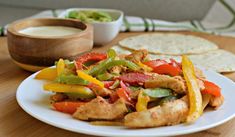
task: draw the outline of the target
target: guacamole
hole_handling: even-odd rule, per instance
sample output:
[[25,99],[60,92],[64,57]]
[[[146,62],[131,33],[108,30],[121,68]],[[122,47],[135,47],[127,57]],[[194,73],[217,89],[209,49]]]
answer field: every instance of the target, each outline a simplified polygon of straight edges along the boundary
[[89,23],[96,22],[109,22],[113,21],[113,20],[110,14],[106,12],[101,11],[97,11],[89,10],[90,11],[85,10],[83,11],[70,11],[67,16],[67,18],[78,19],[82,21],[83,22]]

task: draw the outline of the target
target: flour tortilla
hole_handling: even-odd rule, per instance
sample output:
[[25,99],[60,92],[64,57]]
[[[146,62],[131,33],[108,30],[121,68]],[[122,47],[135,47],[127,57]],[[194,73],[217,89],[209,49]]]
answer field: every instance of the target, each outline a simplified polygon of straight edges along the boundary
[[207,69],[210,69],[219,72],[234,72],[235,70],[235,55],[227,51],[220,49],[221,50],[210,51],[210,52],[198,55],[191,55],[189,56],[193,63],[197,65],[202,66]]
[[175,55],[194,54],[198,54],[218,49],[217,45],[205,39],[199,37],[188,35],[170,33],[170,34],[159,33],[155,33],[153,34],[145,34],[126,38],[120,41],[119,40],[119,45],[126,48],[133,50],[145,49],[149,51],[150,53],[159,54]]
[[[206,69],[215,71],[220,73],[227,72],[234,72],[235,70],[235,55],[227,51],[220,49],[219,50],[209,51],[210,52],[194,55],[188,55],[188,56],[195,65],[200,66]],[[154,59],[163,59],[168,60],[171,58],[175,59],[176,61],[181,62],[181,56],[162,55],[161,56],[153,54],[150,54],[149,57],[151,60]]]
[[118,46],[119,45],[115,45],[110,49],[114,49],[118,55],[125,54],[126,55],[131,54],[133,50],[132,50]]
[[[209,52],[196,55],[188,55],[188,56],[192,61],[195,65],[200,66],[206,69],[208,69],[222,73],[223,72],[235,72],[235,55],[227,51],[220,49],[219,50],[209,51]],[[162,55],[150,54],[149,53],[148,58],[152,60],[157,59],[159,59],[168,60],[172,58],[179,62],[181,62],[181,56],[167,55]],[[132,51],[125,48],[118,46],[113,47],[113,49],[119,54],[130,54]]]

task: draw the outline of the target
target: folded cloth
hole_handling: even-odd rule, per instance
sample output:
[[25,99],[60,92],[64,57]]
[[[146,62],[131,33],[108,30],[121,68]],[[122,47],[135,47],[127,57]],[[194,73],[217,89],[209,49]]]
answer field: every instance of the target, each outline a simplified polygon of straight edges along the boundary
[[[121,31],[127,32],[130,31],[179,31],[186,30],[203,32],[221,35],[235,36],[235,1],[233,0],[217,0],[206,15],[201,21],[194,20],[190,21],[172,22],[155,19],[151,19],[142,17],[130,16],[124,16],[123,23],[121,29]],[[58,17],[59,14],[65,10],[47,10],[27,18],[35,18]],[[3,27],[0,27],[0,35],[2,36],[6,35],[6,31],[7,25]]]

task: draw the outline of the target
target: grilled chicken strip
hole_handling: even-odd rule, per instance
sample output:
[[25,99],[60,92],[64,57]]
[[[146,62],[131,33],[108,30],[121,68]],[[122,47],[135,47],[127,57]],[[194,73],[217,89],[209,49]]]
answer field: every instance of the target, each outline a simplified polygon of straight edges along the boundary
[[111,68],[110,68],[109,72],[112,73],[116,74],[120,74],[122,70],[122,67],[120,66],[115,66]]
[[102,96],[103,97],[107,96],[111,94],[111,91],[109,89],[105,88],[101,88],[100,86],[93,84],[91,84],[90,87],[93,92],[98,96]]
[[186,93],[187,91],[186,92],[186,87],[184,79],[180,76],[171,77],[167,75],[160,75],[155,73],[153,77],[153,79],[146,81],[144,85],[146,89],[147,88],[156,88],[158,87],[163,88],[167,88],[171,89],[177,93],[182,94]]
[[[177,76],[171,77],[167,75],[161,75],[154,73],[145,73],[154,77],[152,78],[154,79],[148,80],[150,81],[145,82],[144,86],[146,87],[144,88],[156,88],[158,87],[163,88],[167,88],[171,89],[177,93],[180,94],[186,94],[187,92],[187,88],[186,83],[182,76]],[[198,83],[200,90],[204,90],[204,84],[202,80],[198,79],[197,78],[198,82]]]
[[113,104],[108,103],[106,100],[99,96],[96,97],[98,98],[96,98],[82,106],[77,109],[73,116],[74,117],[81,120],[90,120],[94,119],[99,120],[111,120],[123,118],[124,116],[128,111],[128,110],[123,99],[120,99],[118,100]]
[[154,127],[170,125],[174,125],[182,122],[185,121],[188,114],[189,109],[188,107],[188,103],[187,99],[183,98],[181,99],[180,99],[165,103],[161,106],[159,106],[152,108],[151,109],[139,112],[134,112],[126,115],[124,119],[124,125],[130,128],[139,128]]
[[218,97],[212,96],[210,100],[209,105],[210,106],[216,109],[222,105],[224,101],[224,98],[222,94],[220,97]]
[[125,57],[126,59],[131,61],[134,62],[140,62],[141,61],[142,62],[148,54],[148,51],[144,49],[142,50],[134,51],[132,54],[128,55]]

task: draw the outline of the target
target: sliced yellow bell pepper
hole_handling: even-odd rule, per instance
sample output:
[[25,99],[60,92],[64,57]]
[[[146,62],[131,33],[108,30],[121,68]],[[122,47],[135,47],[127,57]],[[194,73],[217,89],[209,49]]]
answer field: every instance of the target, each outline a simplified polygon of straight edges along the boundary
[[137,112],[147,110],[147,107],[148,103],[150,100],[149,96],[145,95],[143,91],[139,91],[141,92],[138,94],[138,99],[136,104],[136,108]]
[[64,72],[65,68],[65,63],[63,59],[59,59],[59,61],[58,61],[56,66],[57,72],[57,74],[58,76]]
[[56,68],[44,68],[46,69],[42,69],[35,77],[35,79],[52,80],[55,80],[57,76],[57,72]]
[[104,88],[104,83],[91,76],[80,70],[77,70],[77,75],[81,78],[95,84],[101,87],[102,88]]
[[137,65],[144,69],[145,70],[149,72],[151,72],[153,69],[150,67],[146,65],[141,62],[137,62]]
[[209,103],[210,99],[211,99],[211,95],[209,94],[202,94],[202,113],[201,113],[202,115],[203,111]]
[[52,91],[53,92],[64,93],[70,95],[75,95],[82,98],[91,98],[95,96],[95,95],[88,87],[76,85],[67,84],[53,83],[48,83],[50,84],[46,84],[43,86],[44,90]]
[[202,97],[199,86],[197,82],[197,80],[195,74],[194,66],[193,64],[188,57],[184,55],[183,57],[182,55],[182,67],[183,73],[188,89],[189,107],[190,105],[189,112],[189,113],[186,120],[187,123],[191,123],[197,120],[200,116],[202,112]]

